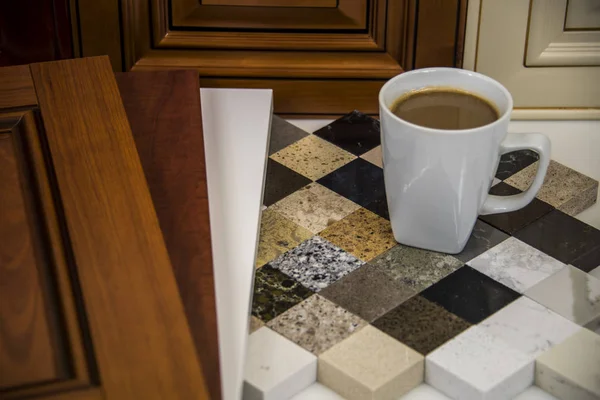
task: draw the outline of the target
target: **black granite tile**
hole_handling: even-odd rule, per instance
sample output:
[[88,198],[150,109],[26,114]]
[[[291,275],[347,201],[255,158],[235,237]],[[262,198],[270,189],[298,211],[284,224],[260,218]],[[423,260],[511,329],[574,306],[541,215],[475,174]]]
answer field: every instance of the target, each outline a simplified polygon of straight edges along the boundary
[[379,121],[360,112],[355,110],[330,124],[318,130],[314,134],[342,148],[347,151],[359,156],[374,148],[380,144],[380,125]]
[[454,255],[454,257],[465,263],[466,263],[476,257],[510,237],[510,236],[496,228],[480,220],[477,220],[472,233],[465,247],[461,253]]
[[[530,204],[519,210],[512,212],[481,216],[480,219],[489,224],[511,235],[552,211],[554,207],[543,201],[535,198]],[[520,190],[504,182],[501,182],[490,189],[490,194],[501,196],[506,196],[521,193]]]
[[312,182],[311,180],[281,164],[269,158],[267,164],[266,180],[263,200],[263,204],[267,206],[267,207],[273,204],[308,184]]
[[416,294],[414,290],[398,281],[391,280],[381,269],[370,264],[366,264],[319,292],[319,294],[369,322],[373,321],[407,299]]
[[317,182],[322,185],[360,205],[388,219],[386,206],[383,170],[367,161],[358,158],[318,180]]
[[599,246],[586,253],[572,261],[570,264],[586,272],[589,272],[596,268],[600,267],[600,244]]
[[279,117],[275,115],[272,116],[270,141],[269,146],[269,156],[296,142],[304,137],[310,134]]
[[406,301],[373,322],[372,325],[422,354],[426,355],[438,347],[470,327],[471,324],[454,314],[449,312],[442,307],[428,300],[419,294]]
[[502,180],[506,179],[530,165],[537,161],[539,158],[538,154],[530,150],[520,150],[502,155],[500,161],[496,174],[496,178]]
[[256,270],[255,276],[254,291],[252,302],[252,314],[265,322],[267,322],[286,311],[292,307],[313,294],[314,293],[287,275],[273,268],[268,264]]
[[[597,229],[558,210],[554,210],[521,230],[515,233],[515,237],[564,263],[569,264],[586,255],[596,248],[600,246],[600,230]],[[582,267],[587,263],[582,260],[578,262]],[[585,270],[585,266],[581,268]]]
[[473,324],[478,323],[516,299],[520,296],[517,292],[468,266],[464,266],[425,290],[420,295]]

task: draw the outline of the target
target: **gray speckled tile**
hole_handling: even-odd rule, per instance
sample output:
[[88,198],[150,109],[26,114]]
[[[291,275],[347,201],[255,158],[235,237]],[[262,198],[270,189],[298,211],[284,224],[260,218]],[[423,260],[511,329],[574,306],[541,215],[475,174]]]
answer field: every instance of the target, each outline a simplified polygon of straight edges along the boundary
[[466,264],[522,294],[526,290],[565,267],[565,264],[513,237],[512,237],[501,243],[467,263]]
[[279,151],[305,137],[310,134],[288,122],[284,119],[274,115],[272,117],[270,142],[269,145],[269,156]]
[[422,290],[437,282],[463,265],[463,262],[449,255],[426,250],[414,248],[402,245],[396,245],[396,246],[372,260],[370,263],[383,269],[392,279],[397,280],[410,287],[417,292]]
[[462,252],[452,256],[464,262],[468,262],[469,261],[509,238],[509,235],[480,220],[477,220],[470,238]]
[[317,292],[331,284],[364,264],[364,262],[322,238],[318,236],[315,236],[270,263],[272,267],[279,270],[292,277],[306,287]]
[[339,306],[318,295],[313,295],[266,324],[268,327],[281,334],[305,349],[317,355],[325,351],[349,336],[354,332],[367,325],[367,322]]

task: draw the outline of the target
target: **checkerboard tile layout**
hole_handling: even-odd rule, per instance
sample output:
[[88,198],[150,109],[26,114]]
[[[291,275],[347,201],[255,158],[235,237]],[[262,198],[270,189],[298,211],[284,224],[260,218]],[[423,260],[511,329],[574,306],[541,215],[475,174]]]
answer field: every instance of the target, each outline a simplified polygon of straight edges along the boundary
[[[574,400],[573,393],[598,396],[588,373],[598,364],[593,352],[573,358],[579,342],[595,347],[600,333],[600,232],[570,216],[568,210],[587,208],[591,200],[576,191],[587,191],[597,183],[582,175],[554,164],[552,177],[544,184],[562,188],[544,190],[566,200],[558,206],[550,197],[542,195],[522,211],[479,218],[464,252],[453,256],[397,245],[391,234],[384,189],[378,123],[356,111],[313,135],[290,128],[279,118],[273,128],[265,198],[255,283],[251,323],[253,332],[286,344],[284,350],[275,355],[265,343],[263,353],[275,357],[269,363],[289,362],[302,371],[303,353],[325,367],[321,383],[303,379],[295,399],[334,400],[355,396],[344,391],[352,387],[367,397],[416,400],[463,399]],[[502,196],[518,193],[537,160],[535,153],[521,151],[502,156],[491,192]],[[385,361],[390,368],[380,382],[372,377],[380,366],[371,362],[372,354],[392,355],[390,348],[425,362],[420,374],[410,375],[392,356]],[[267,376],[265,382],[274,388],[285,387],[289,374]],[[248,377],[256,377],[251,368],[260,368],[261,362],[249,361]],[[269,398],[270,389],[260,389],[257,398]],[[248,355],[261,361],[261,351]],[[535,381],[547,391],[531,386]],[[590,366],[575,369],[572,363]],[[269,386],[254,381],[257,388]]]

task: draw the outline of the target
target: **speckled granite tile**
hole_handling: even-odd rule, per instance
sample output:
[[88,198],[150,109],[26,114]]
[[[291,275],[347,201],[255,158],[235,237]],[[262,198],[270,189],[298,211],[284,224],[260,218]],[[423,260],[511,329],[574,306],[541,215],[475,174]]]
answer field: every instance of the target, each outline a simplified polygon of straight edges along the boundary
[[296,191],[311,182],[311,180],[279,163],[269,158],[267,162],[266,180],[263,198],[263,204],[268,207],[280,200]]
[[281,271],[315,292],[319,291],[351,272],[365,263],[350,254],[317,235],[294,249],[284,254],[270,263],[272,267]]
[[252,301],[252,314],[265,322],[269,321],[310,296],[314,293],[302,285],[282,272],[275,269],[268,264],[256,270],[255,275],[254,291]]
[[360,208],[359,205],[328,189],[317,183],[313,183],[300,189],[272,206],[272,208],[292,221],[314,233],[319,233],[330,225],[341,219]]
[[279,151],[305,137],[310,134],[306,132],[276,115],[272,115],[271,130],[269,149],[269,156]]
[[347,151],[356,155],[360,155],[372,149],[380,144],[380,124],[378,120],[360,112],[355,110],[324,127],[314,132],[314,134],[338,146]]
[[374,326],[422,354],[426,355],[471,326],[471,324],[421,296],[417,295],[406,301],[373,322]]
[[423,380],[424,360],[422,355],[371,326],[367,326],[322,354],[318,360],[318,374],[317,379],[322,383],[330,387],[349,400],[388,400],[395,399],[421,384]]
[[393,236],[390,222],[365,209],[361,208],[322,231],[320,235],[331,242],[366,262],[372,259],[394,246],[396,242]]
[[520,293],[524,293],[528,289],[544,279],[564,268],[565,264],[515,238],[512,237],[501,243],[467,263],[468,265]]
[[366,326],[367,322],[339,306],[318,295],[313,295],[276,318],[268,322],[267,326],[314,354],[318,355],[341,341],[356,331]]
[[449,274],[463,266],[463,262],[450,255],[440,253],[406,246],[398,244],[390,250],[371,261],[372,264],[381,268],[393,279],[401,282],[418,292],[437,282]]
[[575,263],[576,260],[596,248],[600,242],[600,230],[597,229],[558,210],[554,210],[531,224],[515,233],[514,236],[520,240],[557,259],[566,264],[571,264],[585,271],[589,271],[584,264]]
[[452,256],[463,262],[467,262],[469,261],[509,238],[507,234],[480,220],[477,220],[472,233],[465,247],[462,252]]
[[253,333],[254,332],[259,329],[265,325],[265,323],[258,318],[254,316],[250,316],[249,323],[249,334]]
[[517,150],[519,151],[512,152],[502,155],[499,164],[496,174],[497,179],[504,180],[527,167],[537,161],[539,158],[538,154],[530,150]]
[[271,158],[293,170],[313,180],[316,180],[341,167],[356,158],[354,155],[314,135],[310,135],[272,155]]
[[293,248],[302,242],[313,236],[311,232],[304,228],[285,218],[273,210],[269,209],[262,212],[258,251],[255,267],[259,267],[271,261],[283,253]]
[[[598,181],[584,175],[576,171],[554,161],[550,161],[545,180],[543,185],[537,195],[537,197],[569,215],[575,216],[596,202],[598,191]],[[528,189],[536,174],[538,164],[536,162],[523,170],[507,179],[507,183],[521,190]]]
[[373,321],[407,299],[417,293],[409,287],[398,281],[391,280],[381,269],[370,264],[366,264],[320,292],[320,295],[328,299],[350,311],[369,322]]
[[362,159],[366,160],[375,165],[381,168],[383,168],[382,152],[382,146],[378,146],[360,156]]

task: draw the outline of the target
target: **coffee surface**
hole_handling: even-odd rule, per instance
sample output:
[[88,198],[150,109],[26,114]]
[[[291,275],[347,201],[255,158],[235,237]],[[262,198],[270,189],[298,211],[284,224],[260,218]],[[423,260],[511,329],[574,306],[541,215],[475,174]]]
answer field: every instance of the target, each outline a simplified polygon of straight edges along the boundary
[[477,128],[488,124],[498,119],[499,115],[495,107],[487,100],[466,92],[456,90],[440,88],[427,88],[405,94],[396,100],[390,109],[397,117],[414,124],[434,129],[455,130]]

